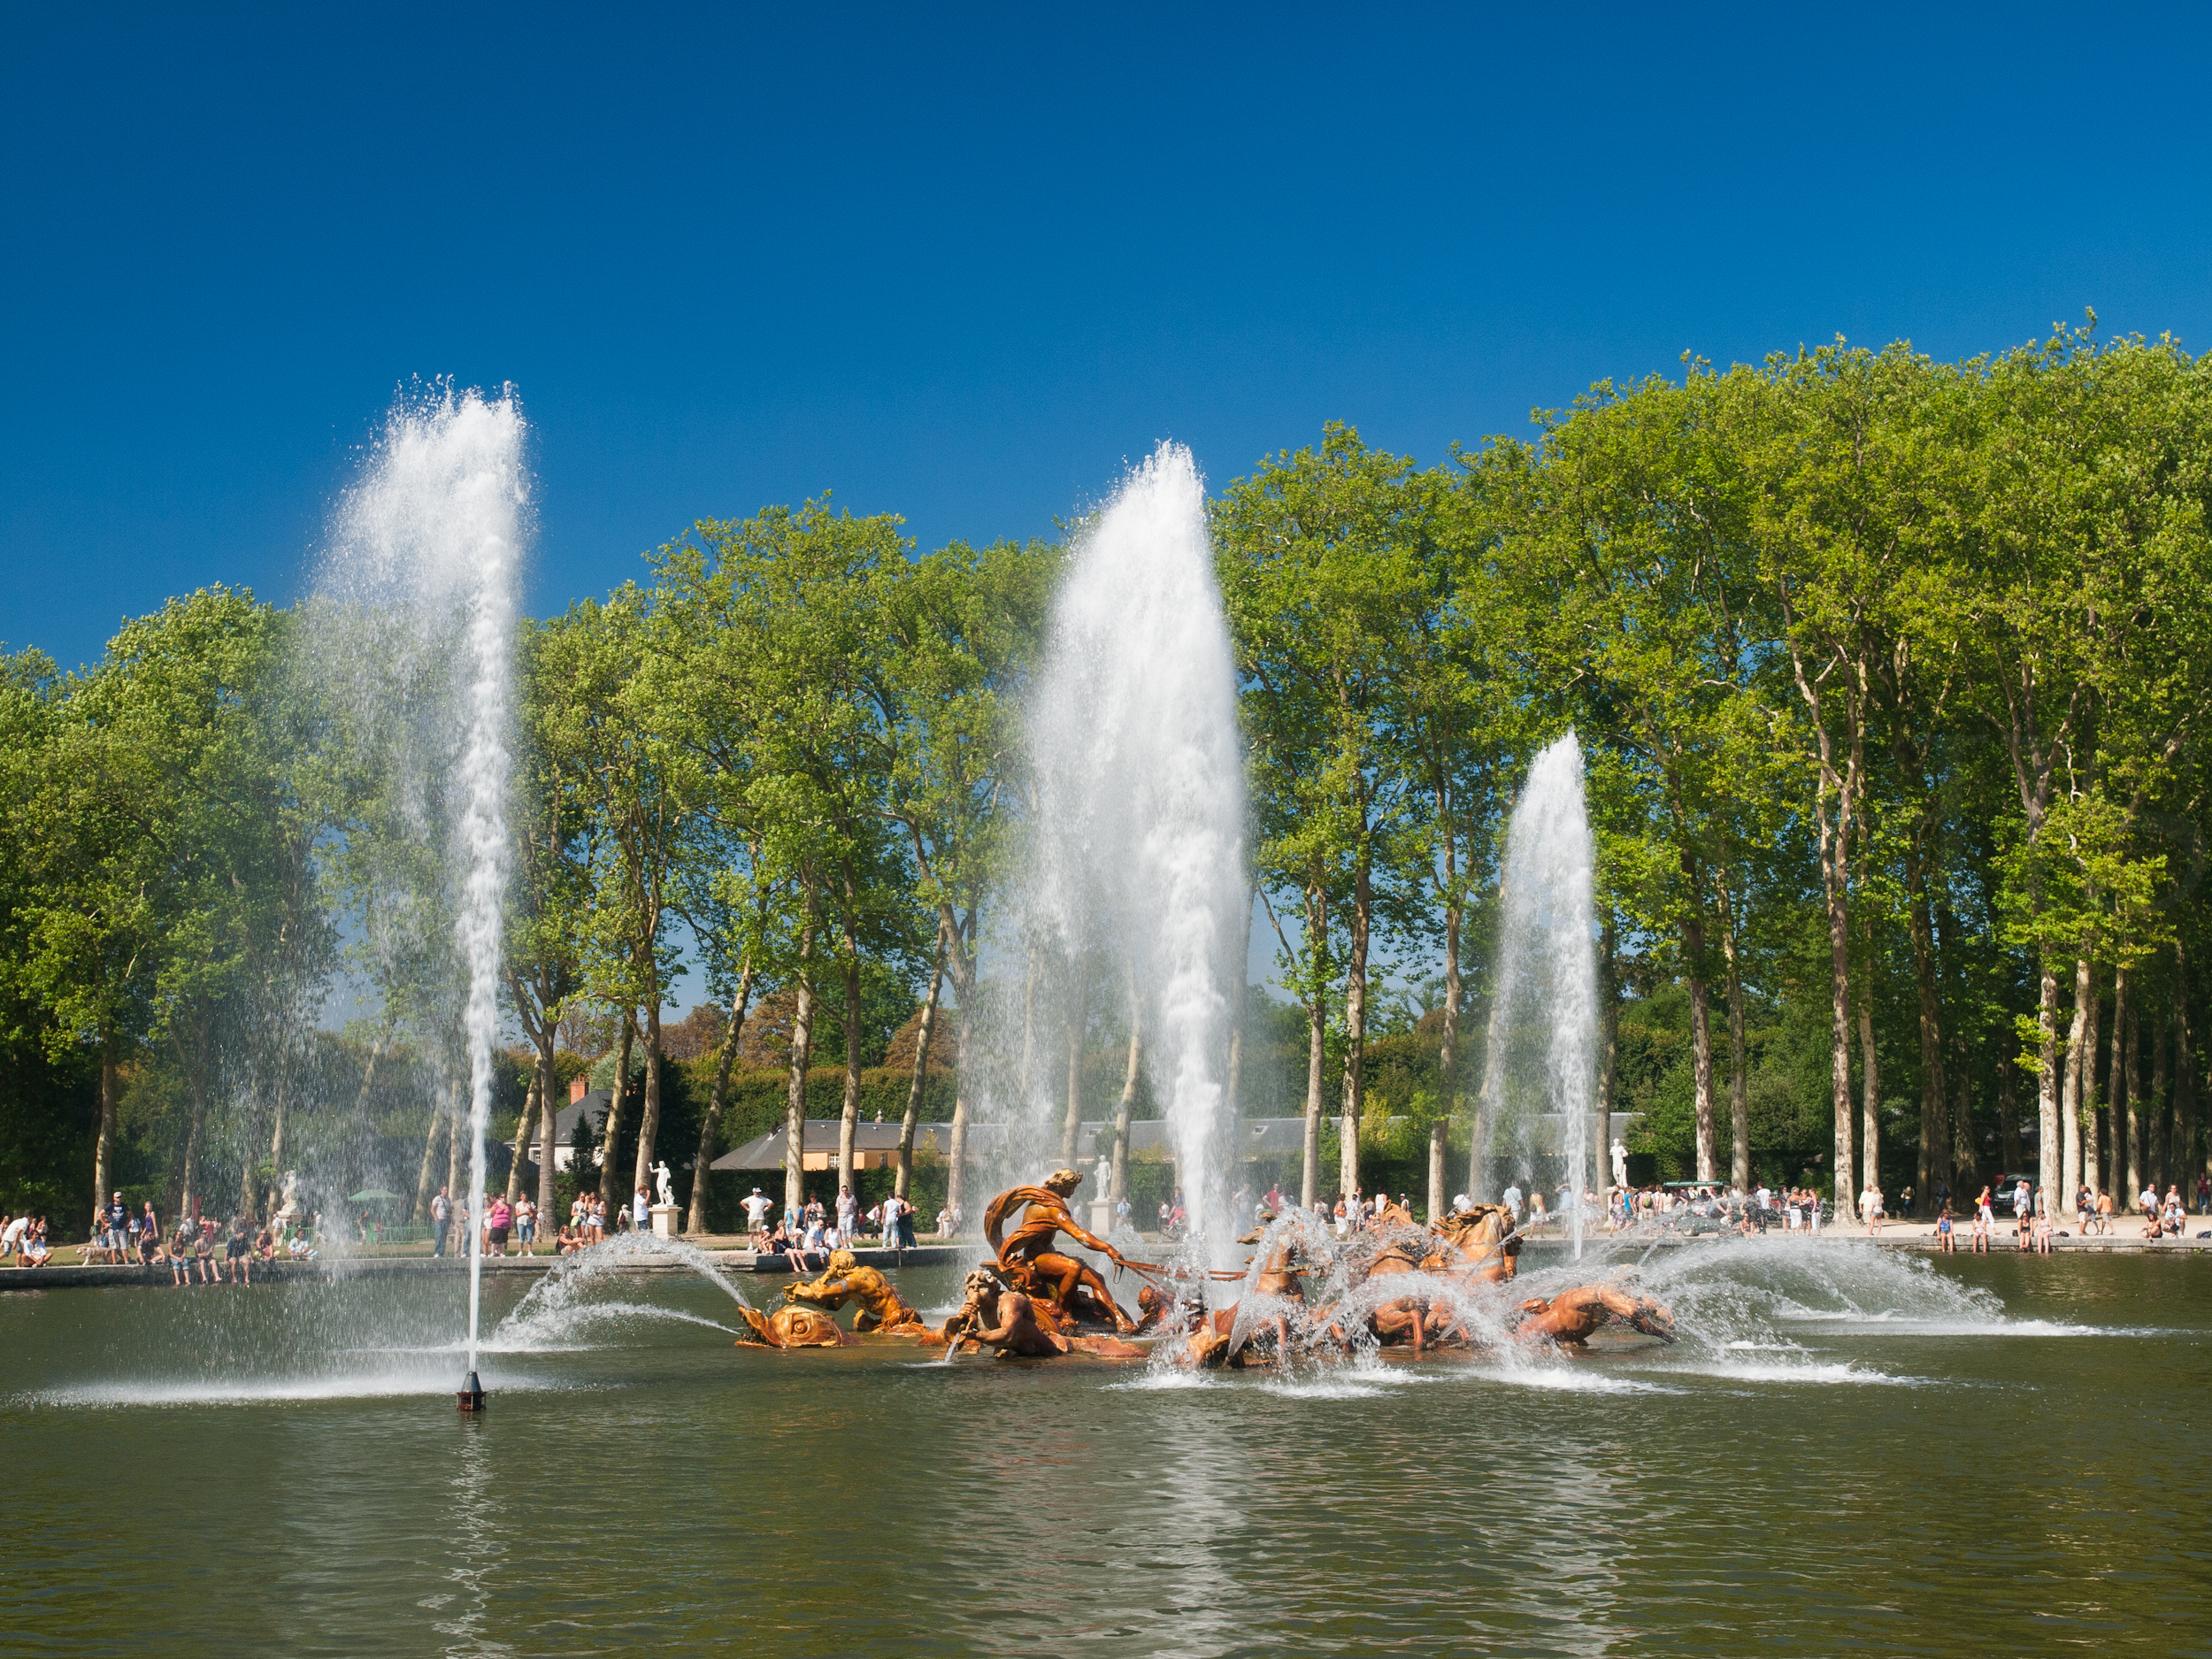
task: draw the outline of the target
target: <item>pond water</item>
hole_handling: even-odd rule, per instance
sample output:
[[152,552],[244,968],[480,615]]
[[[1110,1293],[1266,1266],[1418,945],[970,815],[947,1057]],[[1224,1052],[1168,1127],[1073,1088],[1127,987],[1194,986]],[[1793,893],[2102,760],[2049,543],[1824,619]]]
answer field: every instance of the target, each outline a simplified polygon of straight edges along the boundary
[[[1671,1302],[1686,1340],[1517,1362],[1384,1359],[1287,1375],[1179,1376],[1093,1362],[932,1363],[902,1344],[789,1354],[737,1348],[730,1296],[698,1278],[591,1277],[537,1291],[491,1279],[483,1418],[452,1410],[464,1290],[449,1279],[0,1294],[0,1466],[11,1527],[0,1590],[0,1649],[13,1654],[641,1655],[1492,1653],[1642,1655],[1739,1650],[2023,1653],[2072,1644],[2212,1652],[2205,1364],[2212,1326],[2212,1262],[2116,1256],[1917,1260],[1846,1243],[1693,1246],[1652,1265],[1647,1287]],[[958,1276],[941,1269],[902,1275],[910,1300],[942,1309]]]

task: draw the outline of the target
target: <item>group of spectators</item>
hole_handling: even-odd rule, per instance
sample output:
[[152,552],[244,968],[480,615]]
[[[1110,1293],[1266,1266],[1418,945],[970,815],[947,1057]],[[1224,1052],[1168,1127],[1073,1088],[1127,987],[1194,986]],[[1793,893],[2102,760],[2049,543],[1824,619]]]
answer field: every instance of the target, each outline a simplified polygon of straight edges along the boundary
[[[139,1265],[151,1270],[170,1267],[173,1285],[226,1282],[249,1284],[254,1263],[270,1263],[280,1258],[313,1259],[319,1253],[310,1225],[279,1228],[243,1212],[225,1222],[210,1214],[180,1217],[173,1232],[165,1233],[150,1200],[134,1213],[118,1193],[95,1211],[86,1243],[80,1247],[77,1265]],[[0,1213],[0,1263],[21,1268],[53,1263],[55,1251],[45,1217]]]
[[[841,1187],[833,1209],[814,1197],[795,1211],[771,1219],[779,1206],[757,1187],[742,1203],[752,1248],[760,1252],[786,1255],[797,1271],[810,1271],[818,1261],[826,1266],[830,1251],[859,1247],[864,1238],[874,1236],[882,1248],[897,1250],[917,1247],[914,1205],[895,1194],[863,1211],[849,1187]],[[938,1214],[939,1236],[949,1236],[958,1224],[958,1214],[948,1208]]]

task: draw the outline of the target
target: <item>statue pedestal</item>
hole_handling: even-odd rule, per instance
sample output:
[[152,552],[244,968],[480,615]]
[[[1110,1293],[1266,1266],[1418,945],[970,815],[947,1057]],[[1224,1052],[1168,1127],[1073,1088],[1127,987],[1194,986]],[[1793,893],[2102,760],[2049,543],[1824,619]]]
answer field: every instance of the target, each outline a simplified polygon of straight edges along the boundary
[[653,1235],[664,1239],[673,1239],[679,1235],[679,1208],[672,1204],[655,1204],[650,1207]]
[[1110,1236],[1112,1222],[1112,1205],[1109,1200],[1098,1199],[1090,1202],[1089,1231],[1102,1238]]

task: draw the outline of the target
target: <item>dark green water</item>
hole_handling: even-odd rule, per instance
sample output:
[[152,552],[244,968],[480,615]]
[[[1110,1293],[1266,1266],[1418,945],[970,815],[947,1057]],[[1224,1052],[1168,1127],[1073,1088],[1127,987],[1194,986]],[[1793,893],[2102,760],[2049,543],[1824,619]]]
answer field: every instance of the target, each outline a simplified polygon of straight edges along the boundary
[[[2205,1363],[2212,1325],[2212,1262],[2125,1257],[1957,1258],[1939,1272],[1856,1246],[1760,1243],[1686,1250],[1654,1275],[1693,1340],[1527,1364],[1381,1362],[1281,1380],[1164,1379],[1094,1363],[924,1364],[904,1347],[789,1354],[733,1348],[727,1296],[699,1280],[626,1279],[536,1301],[496,1336],[483,1367],[492,1409],[478,1422],[450,1409],[458,1357],[421,1350],[457,1328],[460,1294],[420,1282],[0,1294],[0,1482],[11,1519],[0,1589],[0,1650],[12,1654],[419,1655],[1288,1654],[2039,1653],[2063,1647],[2212,1653]],[[956,1275],[908,1273],[913,1300],[942,1303]]]

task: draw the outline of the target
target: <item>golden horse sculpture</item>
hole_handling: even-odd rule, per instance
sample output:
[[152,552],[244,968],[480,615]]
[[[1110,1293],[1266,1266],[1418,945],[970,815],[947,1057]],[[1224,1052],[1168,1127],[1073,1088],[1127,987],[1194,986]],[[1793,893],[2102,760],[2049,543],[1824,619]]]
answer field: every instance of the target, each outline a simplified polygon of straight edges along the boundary
[[1512,1225],[1510,1212],[1502,1205],[1478,1204],[1440,1219],[1432,1229],[1446,1247],[1426,1256],[1421,1264],[1425,1270],[1448,1271],[1472,1267],[1479,1277],[1492,1282],[1502,1282],[1515,1276],[1522,1243]]
[[[1018,1187],[997,1194],[985,1210],[985,1235],[996,1254],[995,1266],[1011,1286],[1079,1318],[1088,1316],[1110,1320],[1118,1335],[1132,1335],[1139,1327],[1120,1308],[1096,1271],[1055,1248],[1063,1233],[1121,1267],[1141,1272],[1155,1271],[1148,1264],[1132,1263],[1112,1245],[1079,1226],[1067,1206],[1067,1198],[1084,1179],[1076,1171],[1062,1169],[1048,1176],[1041,1185]],[[1010,1235],[1001,1237],[1009,1217],[1018,1208],[1023,1211]]]
[[927,1328],[920,1315],[901,1297],[879,1270],[859,1264],[856,1256],[849,1249],[841,1248],[830,1253],[826,1271],[816,1280],[786,1286],[783,1294],[787,1303],[804,1303],[833,1314],[851,1301],[859,1303],[853,1327],[856,1332],[902,1336],[917,1336]]

